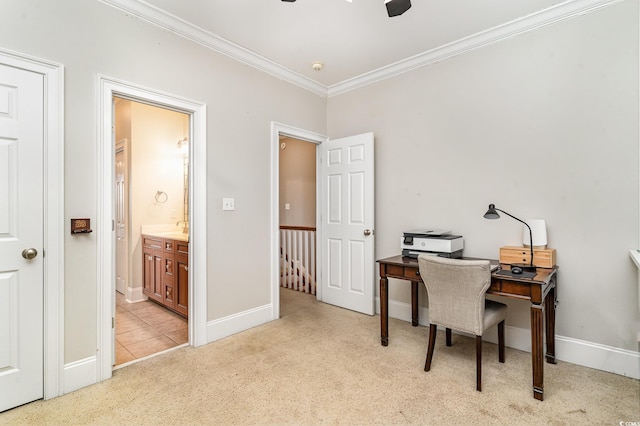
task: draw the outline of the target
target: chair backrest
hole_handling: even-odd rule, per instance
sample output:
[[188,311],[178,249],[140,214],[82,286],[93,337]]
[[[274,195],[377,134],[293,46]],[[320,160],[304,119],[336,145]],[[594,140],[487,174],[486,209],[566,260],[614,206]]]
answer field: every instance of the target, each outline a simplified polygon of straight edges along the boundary
[[483,332],[484,311],[485,305],[484,298],[491,281],[490,261],[486,260],[470,260],[452,259],[435,256],[421,255],[418,258],[420,275],[426,287],[429,301],[429,321],[434,324],[480,336]]

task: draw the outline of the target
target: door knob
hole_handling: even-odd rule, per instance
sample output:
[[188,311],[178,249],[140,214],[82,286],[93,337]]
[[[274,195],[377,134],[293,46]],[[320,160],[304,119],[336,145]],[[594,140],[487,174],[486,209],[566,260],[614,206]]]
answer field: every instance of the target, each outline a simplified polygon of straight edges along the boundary
[[364,231],[364,235],[367,236],[371,235],[373,231],[369,230],[370,229],[365,229]]
[[30,260],[36,257],[38,253],[36,249],[34,248],[27,248],[29,249],[24,249],[22,252],[22,257],[28,260]]

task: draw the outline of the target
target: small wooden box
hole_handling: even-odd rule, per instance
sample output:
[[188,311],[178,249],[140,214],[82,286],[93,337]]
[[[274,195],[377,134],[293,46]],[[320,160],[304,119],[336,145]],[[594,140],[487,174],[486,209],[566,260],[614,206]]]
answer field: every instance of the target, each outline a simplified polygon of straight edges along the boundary
[[[505,246],[500,248],[500,254],[499,259],[500,263],[513,264],[529,264],[531,260],[530,255],[530,248],[526,247]],[[550,268],[556,265],[556,249],[538,249],[534,248],[533,264],[538,267],[546,268]]]

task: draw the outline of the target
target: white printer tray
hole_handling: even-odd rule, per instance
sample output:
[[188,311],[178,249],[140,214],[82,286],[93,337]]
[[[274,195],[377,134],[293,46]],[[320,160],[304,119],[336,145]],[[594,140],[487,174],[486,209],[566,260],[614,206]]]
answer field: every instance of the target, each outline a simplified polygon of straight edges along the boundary
[[421,254],[431,255],[436,256],[450,258],[458,259],[462,257],[462,249],[451,253],[435,252],[424,251],[416,250],[402,249],[402,257],[417,258]]

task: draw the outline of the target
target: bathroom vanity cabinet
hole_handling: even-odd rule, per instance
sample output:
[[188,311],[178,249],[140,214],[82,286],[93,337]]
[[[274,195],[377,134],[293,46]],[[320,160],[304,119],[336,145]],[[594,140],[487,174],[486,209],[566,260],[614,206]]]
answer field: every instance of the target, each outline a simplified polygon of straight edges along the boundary
[[143,293],[152,300],[185,317],[188,315],[188,242],[181,239],[171,238],[170,236],[143,234]]

